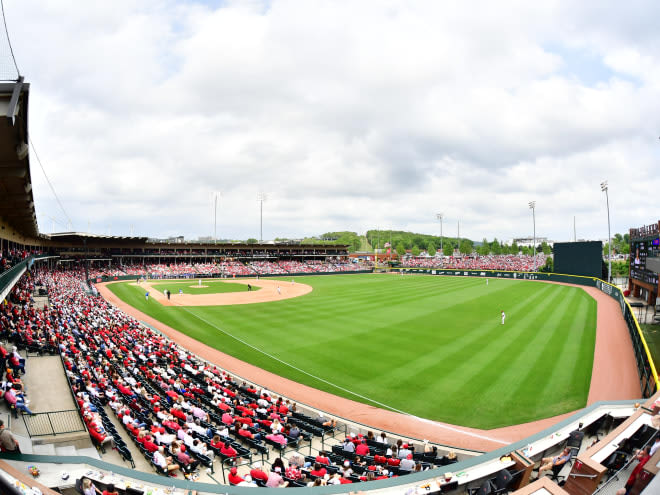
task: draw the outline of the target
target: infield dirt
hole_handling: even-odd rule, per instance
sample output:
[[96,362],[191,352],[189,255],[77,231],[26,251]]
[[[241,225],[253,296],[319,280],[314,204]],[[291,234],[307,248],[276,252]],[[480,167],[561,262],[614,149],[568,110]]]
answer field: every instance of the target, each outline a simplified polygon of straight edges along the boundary
[[[246,286],[245,291],[235,292],[228,292],[213,294],[194,294],[194,287],[201,287],[197,285],[186,286],[185,290],[191,293],[172,293],[169,301],[162,291],[151,285],[163,282],[159,280],[143,282],[138,284],[134,282],[129,285],[142,287],[149,291],[149,296],[164,306],[215,306],[249,304],[278,301],[301,296],[309,293],[313,290],[311,286],[289,280],[269,280],[268,279],[227,279],[226,282],[236,284],[242,284]],[[261,288],[257,291],[247,291],[247,285]]]

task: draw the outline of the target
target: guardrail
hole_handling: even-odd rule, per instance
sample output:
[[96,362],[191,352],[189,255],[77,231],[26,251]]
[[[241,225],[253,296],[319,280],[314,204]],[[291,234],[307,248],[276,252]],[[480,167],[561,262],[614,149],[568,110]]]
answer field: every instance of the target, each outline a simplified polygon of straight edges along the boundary
[[660,387],[657,371],[641,329],[633,313],[632,309],[625,298],[621,289],[598,278],[564,274],[533,272],[517,272],[498,270],[473,270],[451,269],[415,268],[398,267],[393,270],[415,273],[424,273],[434,275],[480,277],[503,278],[508,279],[550,281],[566,283],[595,287],[618,302],[632,341],[642,393],[645,398],[652,396]]
[[17,281],[27,268],[27,262],[32,258],[27,258],[16,265],[5,271],[0,275],[0,301],[4,300],[6,296],[11,290]]
[[77,410],[73,409],[71,410],[53,411],[49,412],[37,413],[22,416],[29,436],[30,437],[46,436],[79,432],[85,432],[86,430],[84,425]]

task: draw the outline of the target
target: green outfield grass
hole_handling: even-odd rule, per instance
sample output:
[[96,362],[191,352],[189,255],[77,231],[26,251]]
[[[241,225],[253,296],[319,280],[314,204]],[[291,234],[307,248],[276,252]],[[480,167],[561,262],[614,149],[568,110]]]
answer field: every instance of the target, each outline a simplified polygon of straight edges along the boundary
[[[186,294],[209,294],[235,292],[247,292],[248,289],[246,284],[237,283],[206,279],[202,280],[202,285],[208,287],[198,287],[198,279],[187,279],[174,281],[170,280],[161,282],[154,281],[150,282],[150,285],[161,292],[167,289],[174,295],[178,294],[180,289]],[[253,285],[252,292],[261,289]],[[142,292],[144,292],[144,288],[141,288]]]
[[660,364],[660,324],[639,324],[642,330],[650,352],[656,367]]
[[[585,406],[591,377],[596,325],[596,301],[579,288],[535,282],[491,279],[488,287],[483,279],[439,276],[341,275],[298,278],[300,282],[313,286],[314,290],[305,296],[270,303],[213,307],[164,307],[152,300],[146,302],[141,288],[123,283],[109,285],[113,292],[134,307],[203,342],[260,367],[302,383],[355,400],[435,420],[486,429],[516,424],[561,414]],[[500,323],[500,310],[507,312],[506,325]]]

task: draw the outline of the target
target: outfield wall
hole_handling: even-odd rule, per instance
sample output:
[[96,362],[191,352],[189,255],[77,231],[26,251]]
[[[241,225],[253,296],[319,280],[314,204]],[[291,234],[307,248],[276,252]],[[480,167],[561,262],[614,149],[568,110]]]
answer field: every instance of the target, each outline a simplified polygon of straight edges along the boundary
[[424,274],[446,276],[462,276],[471,277],[545,281],[574,284],[583,286],[594,287],[612,298],[618,303],[627,326],[632,342],[642,394],[646,398],[650,397],[658,391],[660,384],[655,366],[641,329],[628,302],[625,298],[621,289],[600,279],[591,277],[562,274],[535,272],[518,272],[491,270],[470,270],[419,268],[405,268],[394,268],[390,270],[406,273]]
[[[311,276],[335,275],[348,274],[358,274],[373,273],[372,269],[368,270],[350,271],[324,272],[307,272],[279,274],[257,274],[239,275],[223,278],[221,274],[202,274],[198,273],[192,274],[180,274],[164,276],[161,274],[149,274],[149,280],[184,280],[188,279],[193,280],[200,279],[220,279],[229,281],[233,279],[250,278],[273,278]],[[104,275],[103,276],[89,279],[90,283],[100,283],[130,280],[136,280],[142,276],[134,275],[110,276]]]

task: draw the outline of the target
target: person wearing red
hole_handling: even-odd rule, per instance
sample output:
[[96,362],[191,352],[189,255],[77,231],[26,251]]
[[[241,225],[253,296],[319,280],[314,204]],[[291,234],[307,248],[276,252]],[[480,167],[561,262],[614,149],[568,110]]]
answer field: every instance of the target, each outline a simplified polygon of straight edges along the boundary
[[106,489],[102,492],[102,495],[119,495],[119,494],[116,490],[114,484],[109,484]]
[[626,491],[626,495],[630,492],[644,466],[648,461],[651,458],[650,453],[650,446],[646,446],[638,451],[635,456],[639,463],[634,469],[631,474],[625,485]]
[[264,482],[264,483],[268,481],[268,474],[267,474],[263,471],[257,467],[256,467],[250,471],[250,475],[253,480],[259,480]]
[[220,451],[223,456],[230,458],[235,458],[237,455],[237,451],[231,446],[230,442],[225,442],[221,448]]
[[149,436],[150,437],[145,437],[145,439],[143,443],[143,445],[148,452],[153,453],[158,450],[158,446],[154,443],[151,437]]
[[242,482],[245,481],[244,478],[239,475],[238,475],[236,467],[232,467],[230,470],[228,477],[228,480],[231,485],[237,485]]
[[320,464],[318,462],[314,464],[314,469],[309,472],[313,476],[321,478],[325,476],[327,474],[327,470]]
[[210,443],[211,447],[215,449],[221,449],[224,443],[219,435],[216,434],[211,440]]
[[369,455],[370,451],[365,439],[363,439],[359,445],[358,444],[355,450],[355,454],[361,456],[365,456]]
[[302,474],[299,468],[294,464],[290,464],[288,468],[287,468],[285,472],[285,476],[290,479],[297,480],[302,478]]

